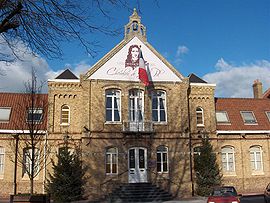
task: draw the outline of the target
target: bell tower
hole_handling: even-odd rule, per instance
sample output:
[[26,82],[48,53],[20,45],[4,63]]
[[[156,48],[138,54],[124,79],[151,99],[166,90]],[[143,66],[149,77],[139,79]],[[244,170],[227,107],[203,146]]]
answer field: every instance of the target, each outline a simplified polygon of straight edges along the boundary
[[129,22],[126,26],[125,24],[125,39],[128,39],[134,36],[138,36],[141,37],[142,40],[146,41],[146,27],[142,24],[141,23],[141,18],[138,14],[135,8],[134,9],[133,13],[129,18]]

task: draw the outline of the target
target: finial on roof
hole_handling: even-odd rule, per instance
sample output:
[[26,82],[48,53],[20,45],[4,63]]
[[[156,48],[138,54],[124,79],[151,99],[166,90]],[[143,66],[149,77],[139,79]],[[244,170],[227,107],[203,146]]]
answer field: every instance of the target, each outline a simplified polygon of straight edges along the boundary
[[128,38],[135,36],[133,35],[141,36],[143,40],[146,40],[146,29],[144,25],[142,24],[141,23],[141,18],[138,14],[136,8],[134,8],[133,11],[132,15],[129,18],[129,22],[125,27],[125,37]]

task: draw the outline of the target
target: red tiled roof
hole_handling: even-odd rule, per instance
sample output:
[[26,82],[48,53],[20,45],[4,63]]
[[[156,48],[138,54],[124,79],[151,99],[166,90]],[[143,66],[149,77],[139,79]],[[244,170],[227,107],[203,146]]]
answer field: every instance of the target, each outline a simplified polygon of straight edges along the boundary
[[[226,111],[228,115],[230,121],[230,125],[218,124],[217,125],[217,130],[224,130],[233,131],[246,130],[250,131],[254,130],[258,131],[259,130],[270,130],[270,123],[265,112],[270,110],[270,99],[265,99],[243,98],[216,98],[215,103],[216,111]],[[252,111],[254,114],[257,121],[257,124],[249,125],[245,125],[241,116],[240,111]]]
[[[27,115],[27,109],[32,106],[30,105],[29,104],[30,99],[30,94],[16,93],[0,93],[0,108],[3,107],[11,107],[11,112],[9,122],[0,122],[0,130],[27,130],[27,121],[26,123]],[[36,94],[36,99],[34,99],[35,103],[34,108],[43,108],[44,110],[43,120],[42,121],[36,129],[39,130],[46,130],[47,125],[47,121],[48,95],[46,94]]]

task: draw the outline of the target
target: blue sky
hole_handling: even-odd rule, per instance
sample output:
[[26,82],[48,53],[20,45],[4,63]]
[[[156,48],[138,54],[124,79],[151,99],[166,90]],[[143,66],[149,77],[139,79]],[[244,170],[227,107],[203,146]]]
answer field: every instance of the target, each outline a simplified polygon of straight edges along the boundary
[[[141,1],[140,7],[142,22],[147,28],[147,38],[149,43],[158,51],[181,73],[185,76],[191,73],[194,73],[211,83],[217,83],[217,88],[216,95],[224,97],[247,97],[252,96],[252,92],[251,87],[254,79],[260,79],[263,83],[265,89],[270,87],[270,0],[264,0],[159,0],[156,4],[153,0]],[[85,53],[85,50],[76,43],[63,44],[63,58],[60,60],[48,60],[41,56],[41,64],[46,64],[47,73],[45,70],[41,73],[53,77],[53,73],[57,74],[66,67],[70,67],[75,73],[83,73],[89,68],[123,39],[124,32],[124,25],[127,24],[132,11],[128,11],[123,9],[116,9],[111,11],[112,19],[107,19],[103,17],[99,17],[100,22],[111,25],[112,27],[122,29],[122,33],[117,36],[107,36],[102,34],[90,35],[86,37],[100,42],[97,56],[93,58]]]

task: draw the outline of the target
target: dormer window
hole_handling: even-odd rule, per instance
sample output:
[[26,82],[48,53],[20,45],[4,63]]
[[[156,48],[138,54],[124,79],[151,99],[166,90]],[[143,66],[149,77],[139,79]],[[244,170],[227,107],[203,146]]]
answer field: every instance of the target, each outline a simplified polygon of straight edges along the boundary
[[32,108],[28,109],[27,116],[27,122],[33,122],[38,123],[42,121],[43,117],[43,109],[41,108],[35,108],[31,109]]
[[0,107],[0,122],[9,122],[10,117],[11,109],[10,107]]
[[268,112],[265,112],[267,117],[270,123],[270,111],[266,111]]
[[245,124],[256,124],[257,122],[255,117],[252,111],[242,111],[240,112],[242,117]]
[[226,111],[217,111],[216,114],[216,120],[218,124],[223,123],[230,123],[228,116]]

